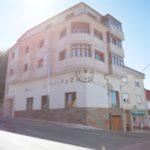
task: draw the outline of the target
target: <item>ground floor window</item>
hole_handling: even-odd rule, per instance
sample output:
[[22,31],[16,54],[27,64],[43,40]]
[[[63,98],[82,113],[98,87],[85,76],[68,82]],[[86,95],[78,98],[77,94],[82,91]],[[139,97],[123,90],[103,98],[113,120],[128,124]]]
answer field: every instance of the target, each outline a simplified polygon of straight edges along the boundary
[[41,109],[46,110],[44,109],[49,109],[49,96],[47,95],[45,95],[41,97]]
[[70,108],[71,107],[75,107],[76,103],[76,92],[67,92],[69,93],[65,93],[65,105],[68,109],[68,106]]
[[29,110],[33,110],[33,97],[29,97],[28,99],[27,97],[26,109]]

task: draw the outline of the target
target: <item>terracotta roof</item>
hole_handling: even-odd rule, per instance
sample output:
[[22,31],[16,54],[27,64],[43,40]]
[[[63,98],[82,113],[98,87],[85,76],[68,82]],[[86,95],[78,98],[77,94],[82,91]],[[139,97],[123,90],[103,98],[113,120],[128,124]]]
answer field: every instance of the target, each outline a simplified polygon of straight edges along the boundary
[[150,90],[145,90],[146,100],[150,101]]

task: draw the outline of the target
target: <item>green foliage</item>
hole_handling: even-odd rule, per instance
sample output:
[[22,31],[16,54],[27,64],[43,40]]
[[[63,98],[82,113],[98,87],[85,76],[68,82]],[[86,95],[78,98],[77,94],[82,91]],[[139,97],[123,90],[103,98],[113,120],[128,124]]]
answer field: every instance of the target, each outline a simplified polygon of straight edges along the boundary
[[3,101],[5,89],[5,83],[7,68],[7,52],[4,52],[0,51],[0,105]]

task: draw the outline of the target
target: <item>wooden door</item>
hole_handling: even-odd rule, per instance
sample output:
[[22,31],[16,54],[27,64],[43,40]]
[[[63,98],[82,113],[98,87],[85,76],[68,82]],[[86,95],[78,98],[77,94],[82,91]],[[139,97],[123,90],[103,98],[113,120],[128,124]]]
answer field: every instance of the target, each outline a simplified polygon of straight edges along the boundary
[[112,124],[112,131],[121,131],[121,116],[112,116],[112,122],[111,120]]

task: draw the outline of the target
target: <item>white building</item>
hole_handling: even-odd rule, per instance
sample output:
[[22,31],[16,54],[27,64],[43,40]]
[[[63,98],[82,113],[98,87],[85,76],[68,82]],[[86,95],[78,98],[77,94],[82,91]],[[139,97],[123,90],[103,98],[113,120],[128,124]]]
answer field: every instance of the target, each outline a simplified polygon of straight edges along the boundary
[[17,43],[8,51],[9,55],[4,105],[5,115],[21,116],[56,121],[68,122],[84,124],[106,129],[119,130],[126,128],[126,125],[131,125],[135,119],[132,114],[137,110],[144,111],[145,109],[145,100],[143,80],[145,75],[125,66],[123,61],[124,57],[124,51],[122,47],[122,42],[124,39],[121,23],[109,14],[104,16],[99,13],[84,3],[80,3],[53,17],[31,29],[18,39]]

